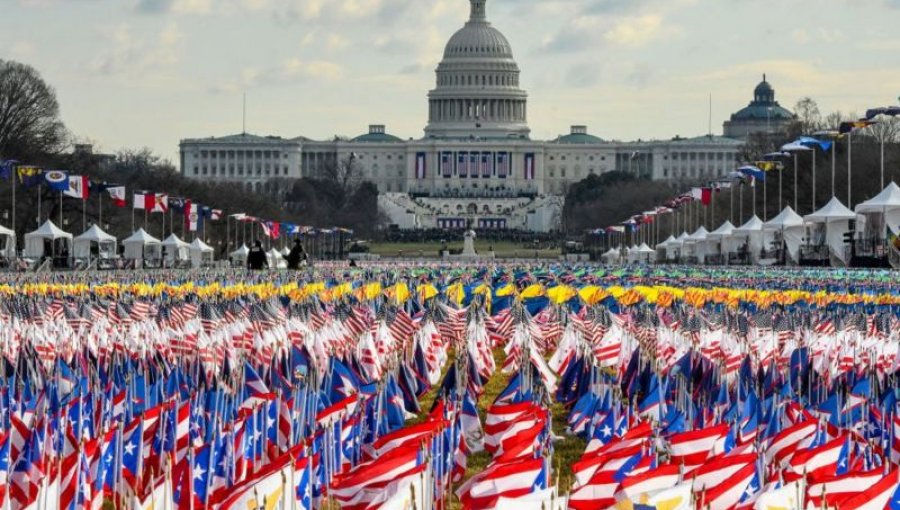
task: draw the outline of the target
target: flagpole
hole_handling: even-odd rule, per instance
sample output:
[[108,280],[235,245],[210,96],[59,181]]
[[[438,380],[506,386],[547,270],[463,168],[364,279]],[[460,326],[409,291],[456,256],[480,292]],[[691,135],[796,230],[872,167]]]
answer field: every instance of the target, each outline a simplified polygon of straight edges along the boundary
[[848,180],[847,185],[847,191],[848,195],[847,206],[848,208],[852,208],[852,189],[851,185],[852,151],[852,129],[848,134],[848,146],[847,169],[847,176]]
[[[763,185],[764,185],[763,196],[763,207],[764,221],[767,221],[767,180],[764,176]],[[781,180],[782,174],[781,170],[779,170],[779,209],[781,206]],[[754,214],[755,212],[756,201],[755,192],[755,187],[754,189]]]
[[837,138],[832,138],[832,144],[831,173],[832,197],[836,197],[835,179],[836,175],[836,152]]
[[793,155],[794,157],[794,209],[796,213],[798,210],[798,155],[795,151]]
[[753,198],[752,203],[753,201],[753,213],[755,217],[757,215],[756,208],[756,204],[757,202],[756,197],[756,193],[755,178],[754,181],[751,186],[752,188],[752,192]]
[[60,228],[62,228],[63,218],[63,194],[61,190],[59,193],[59,204],[60,208],[59,213],[59,224]]
[[86,199],[82,199],[83,209],[83,226],[82,231],[86,231],[86,204],[87,200]]
[[38,204],[38,212],[37,223],[39,226],[42,218],[42,207],[41,187],[40,189],[41,184],[38,184],[37,188]]
[[102,226],[103,222],[102,221],[102,191],[98,193],[98,221],[101,226]]
[[814,213],[817,209],[816,194],[816,167],[817,151],[814,144],[812,150],[812,208],[810,213]]
[[733,225],[735,221],[734,214],[734,182],[731,182],[729,186],[730,196],[730,211],[729,216],[730,220]]
[[[12,171],[11,178],[12,208],[11,220],[12,222],[12,229],[15,234],[16,231],[16,190],[17,184],[16,180],[18,176],[18,169],[16,165],[13,165],[11,171]],[[17,254],[17,249],[14,249],[13,257],[15,258]],[[14,241],[15,246],[13,248],[17,248],[18,240]]]

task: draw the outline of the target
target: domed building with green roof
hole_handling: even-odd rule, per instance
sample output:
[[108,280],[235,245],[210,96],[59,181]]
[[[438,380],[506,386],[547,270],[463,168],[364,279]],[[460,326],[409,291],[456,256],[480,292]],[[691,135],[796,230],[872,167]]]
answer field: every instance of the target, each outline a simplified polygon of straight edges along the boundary
[[752,134],[773,134],[784,133],[796,117],[793,113],[780,105],[775,98],[775,90],[767,80],[764,73],[763,80],[754,88],[753,99],[748,106],[733,114],[729,120],[724,122],[723,128],[725,137],[747,140]]
[[[456,230],[471,225],[477,229],[518,229],[544,232],[557,229],[565,196],[570,186],[593,174],[621,171],[656,180],[695,182],[722,178],[737,167],[741,141],[734,138],[713,136],[627,141],[613,140],[607,125],[592,134],[583,123],[572,125],[568,133],[544,140],[532,139],[528,121],[528,94],[520,84],[521,71],[508,38],[488,20],[488,0],[455,0],[464,23],[449,38],[435,72],[434,87],[427,92],[426,124],[421,134],[392,135],[383,123],[372,123],[364,134],[316,140],[301,136],[289,139],[243,135],[238,137],[183,139],[181,143],[181,172],[188,178],[225,180],[266,193],[291,178],[327,178],[340,168],[356,179],[372,182],[379,190],[379,207],[399,229],[438,228]],[[744,120],[752,125],[769,112],[772,130],[780,127],[779,120],[794,118],[774,102],[774,92],[765,80],[758,88],[752,104],[732,119],[737,129]],[[463,6],[468,2],[468,18],[463,18]]]

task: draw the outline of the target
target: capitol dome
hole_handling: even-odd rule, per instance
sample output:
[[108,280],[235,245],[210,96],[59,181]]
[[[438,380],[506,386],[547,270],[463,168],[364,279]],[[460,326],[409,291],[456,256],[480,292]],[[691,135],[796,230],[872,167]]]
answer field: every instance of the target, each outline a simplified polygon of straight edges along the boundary
[[486,0],[470,0],[470,19],[448,41],[441,62],[436,70],[436,88],[429,92],[429,122],[425,129],[428,138],[527,138],[530,131],[527,126],[527,93],[519,88],[520,70],[513,56],[511,46],[505,36],[486,20]]

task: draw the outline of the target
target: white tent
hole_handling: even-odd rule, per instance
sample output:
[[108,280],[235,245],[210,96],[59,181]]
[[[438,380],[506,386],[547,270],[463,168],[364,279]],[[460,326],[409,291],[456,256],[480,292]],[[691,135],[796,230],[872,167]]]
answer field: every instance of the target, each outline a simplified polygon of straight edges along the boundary
[[734,235],[735,226],[729,221],[725,221],[720,227],[709,233],[706,237],[706,246],[705,248],[707,256],[717,256],[721,257],[721,263],[727,264],[730,254],[735,253],[739,250],[740,244],[739,240]]
[[637,249],[637,253],[638,261],[648,263],[652,262],[656,256],[656,250],[650,247],[646,243],[642,243]]
[[242,266],[246,264],[249,253],[249,248],[244,244],[242,244],[241,247],[231,253],[229,257],[233,265],[238,265]]
[[872,223],[874,227],[881,231],[873,231],[872,234],[881,237],[886,237],[883,228],[888,229],[896,235],[900,235],[900,187],[892,181],[886,188],[875,197],[856,206],[855,210],[857,214],[864,214],[873,218],[866,222],[867,226]]
[[[124,249],[124,258],[130,260],[140,261],[144,260],[157,261],[161,258],[161,244],[159,240],[146,232],[142,227],[122,242]],[[140,267],[142,263],[138,262],[135,267]]]
[[810,223],[809,244],[813,246],[827,246],[831,255],[835,256],[845,264],[849,262],[843,235],[850,231],[849,221],[856,219],[856,214],[845,206],[837,197],[833,197],[824,207],[804,217],[805,221]]
[[689,257],[696,258],[696,263],[701,264],[705,264],[705,245],[707,237],[709,233],[705,227],[701,226],[692,234],[685,238],[683,245],[682,254],[682,258]]
[[[25,235],[25,257],[30,258],[39,258],[46,255],[61,256],[64,250],[71,253],[73,237],[72,234],[65,232],[60,229],[51,221],[47,220],[41,227],[34,231]],[[46,253],[46,249],[45,243],[49,243],[50,253]]]
[[681,255],[683,247],[684,242],[689,236],[687,232],[683,232],[680,236],[667,243],[666,252],[666,259],[670,261],[678,261]]
[[668,261],[668,253],[667,249],[670,243],[675,242],[675,237],[671,234],[666,240],[656,245],[657,256],[657,260],[665,262]]
[[787,254],[791,262],[798,263],[800,254],[800,247],[803,241],[803,237],[805,228],[803,218],[796,213],[789,205],[785,209],[774,218],[763,224],[763,232],[779,232],[787,250]]
[[607,264],[615,264],[619,262],[621,254],[619,249],[615,248],[610,248],[610,250],[603,254],[602,257]]
[[173,233],[161,243],[164,259],[169,262],[178,262],[187,261],[189,258],[191,245],[182,240]]
[[760,253],[763,247],[763,221],[756,214],[744,224],[734,229],[731,237],[741,244],[746,246],[750,256],[750,262],[757,263],[760,257]]
[[197,237],[190,245],[190,256],[192,267],[197,268],[201,267],[202,265],[212,263],[214,258],[214,249]]
[[0,257],[10,259],[15,257],[16,245],[16,236],[14,231],[0,225],[0,240],[3,244],[0,244]]
[[273,247],[268,254],[269,267],[272,269],[282,269],[287,267],[287,263],[280,251]]
[[117,239],[103,230],[95,224],[86,231],[74,239],[74,255],[76,259],[85,259],[90,260],[92,258],[92,246],[97,245],[97,257],[105,259],[113,258],[115,254]]

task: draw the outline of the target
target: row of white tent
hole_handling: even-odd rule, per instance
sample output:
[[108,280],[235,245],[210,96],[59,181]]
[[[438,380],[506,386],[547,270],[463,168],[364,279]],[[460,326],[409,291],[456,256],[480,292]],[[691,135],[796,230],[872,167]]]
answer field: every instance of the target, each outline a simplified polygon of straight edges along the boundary
[[[31,259],[39,259],[43,257],[60,257],[65,252],[77,260],[110,259],[117,258],[118,240],[95,224],[77,237],[60,229],[53,222],[48,220],[38,229],[25,235],[25,248],[22,256]],[[157,262],[164,260],[170,262],[188,262],[197,267],[214,261],[214,249],[198,238],[189,244],[174,234],[161,241],[141,228],[120,242],[124,248],[122,257],[127,260],[138,261],[138,268],[144,261]],[[0,256],[11,260],[15,255],[15,232],[0,225]],[[273,248],[267,254],[271,268],[286,267],[284,256],[289,252],[286,248],[282,251]],[[236,264],[245,264],[250,250],[243,245],[229,255],[230,260]]]
[[712,232],[703,227],[692,233],[683,232],[679,237],[672,236],[656,246],[656,251],[645,244],[625,249],[611,249],[602,256],[607,263],[621,263],[690,261],[702,264],[717,258],[721,261],[727,261],[730,255],[744,251],[752,263],[767,263],[762,259],[764,254],[782,243],[785,249],[785,262],[799,264],[802,246],[822,247],[826,249],[831,260],[845,266],[849,262],[844,237],[851,229],[851,221],[856,221],[856,233],[874,233],[876,238],[889,231],[900,236],[900,187],[892,183],[875,197],[860,204],[852,211],[835,197],[819,210],[802,217],[789,206],[774,218],[765,222],[755,215],[748,221],[737,228],[728,220]]

